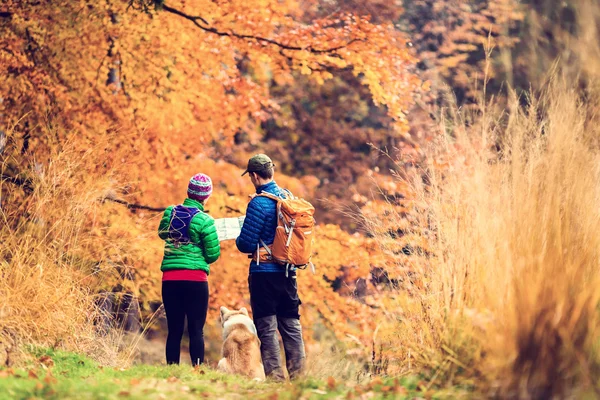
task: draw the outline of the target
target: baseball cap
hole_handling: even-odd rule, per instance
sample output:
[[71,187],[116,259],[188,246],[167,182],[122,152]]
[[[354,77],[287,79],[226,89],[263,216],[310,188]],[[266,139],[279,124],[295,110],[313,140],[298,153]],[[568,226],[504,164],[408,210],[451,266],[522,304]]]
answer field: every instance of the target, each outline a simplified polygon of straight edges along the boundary
[[258,172],[262,171],[267,170],[275,166],[272,161],[267,155],[263,154],[256,154],[249,159],[247,167],[242,176],[249,172]]

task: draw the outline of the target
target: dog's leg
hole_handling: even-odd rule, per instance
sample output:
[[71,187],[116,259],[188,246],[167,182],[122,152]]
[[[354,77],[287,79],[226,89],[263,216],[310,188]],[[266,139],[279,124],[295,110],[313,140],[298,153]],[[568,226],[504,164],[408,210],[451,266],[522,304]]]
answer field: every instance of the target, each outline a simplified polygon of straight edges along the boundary
[[229,373],[229,365],[226,358],[222,358],[219,362],[217,366],[217,370],[225,373]]
[[266,380],[266,378],[263,364],[261,362],[258,367],[255,370],[253,376],[254,374],[254,380],[258,382],[261,382]]

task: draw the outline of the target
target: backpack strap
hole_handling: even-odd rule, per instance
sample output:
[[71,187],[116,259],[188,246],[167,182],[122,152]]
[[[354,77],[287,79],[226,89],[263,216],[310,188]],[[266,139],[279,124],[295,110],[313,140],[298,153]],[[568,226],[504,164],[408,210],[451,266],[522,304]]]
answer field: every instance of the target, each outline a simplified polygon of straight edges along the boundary
[[259,239],[260,245],[262,245],[270,256],[272,256],[272,252],[270,247],[267,245],[265,243],[262,239]]
[[[266,244],[262,239],[259,239],[259,243],[257,243],[257,248],[256,252],[252,254],[251,258],[255,261],[256,261],[257,265],[260,265],[261,259],[264,255],[263,262],[272,262],[273,259],[271,246],[267,245]],[[265,256],[264,253],[262,253],[261,255],[261,247],[264,248],[267,254]]]
[[[263,247],[266,251],[269,259],[272,259],[272,251],[270,246],[266,245],[262,239],[259,239],[259,243],[257,245],[257,250],[255,254],[252,258],[257,262],[257,265],[259,265],[261,256],[260,253],[260,248]],[[270,193],[266,192],[261,192],[254,197],[264,197],[268,198],[277,202],[278,206],[276,210],[276,219],[278,218],[279,210],[279,202],[284,199],[280,197]]]
[[274,194],[267,192],[260,192],[262,193],[256,195],[255,197],[257,196],[266,197],[279,202],[279,201],[287,199],[294,199],[294,197],[291,191],[287,189],[282,189],[283,198]]
[[193,219],[197,214],[201,213],[201,210],[195,207],[188,207],[181,205],[177,205],[172,208],[169,224],[169,238],[174,246],[178,248],[182,245],[190,244],[189,231],[190,226]]
[[265,197],[273,200],[277,202],[281,201],[282,199],[282,198],[273,194],[265,192],[261,192],[261,193],[256,195],[256,197]]
[[[277,222],[278,219],[282,219],[283,217],[281,213],[281,206],[280,202],[284,199],[276,195],[266,192],[262,192],[255,197],[264,197],[276,201],[277,204],[275,217]],[[286,225],[286,233],[288,228]]]

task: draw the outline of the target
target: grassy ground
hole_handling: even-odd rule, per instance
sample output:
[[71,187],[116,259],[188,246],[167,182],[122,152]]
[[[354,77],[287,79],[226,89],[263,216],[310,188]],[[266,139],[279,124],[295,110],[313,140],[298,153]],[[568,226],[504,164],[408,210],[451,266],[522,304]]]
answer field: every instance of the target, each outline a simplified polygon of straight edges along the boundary
[[258,383],[235,376],[221,374],[207,368],[194,369],[189,366],[161,366],[139,365],[127,369],[102,367],[88,358],[72,353],[49,350],[33,351],[31,360],[19,369],[0,369],[0,399],[146,399],[249,398],[261,399],[340,398],[397,398],[401,399],[424,398],[468,398],[468,392],[456,389],[435,391],[428,388],[427,384],[414,377],[397,379],[387,378],[376,378],[370,382],[360,385],[336,381],[332,378],[317,379],[309,378],[290,384]]

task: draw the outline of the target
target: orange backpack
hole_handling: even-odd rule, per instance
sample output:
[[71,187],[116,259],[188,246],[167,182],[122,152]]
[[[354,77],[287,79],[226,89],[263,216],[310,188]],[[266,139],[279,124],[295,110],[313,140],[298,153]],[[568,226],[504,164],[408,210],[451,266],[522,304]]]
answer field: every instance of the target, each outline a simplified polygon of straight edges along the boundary
[[303,269],[310,264],[314,274],[314,266],[311,261],[313,242],[315,221],[313,216],[315,211],[314,207],[307,201],[303,199],[295,197],[289,194],[286,198],[281,198],[272,194],[264,192],[258,195],[269,198],[277,202],[277,224],[274,242],[271,246],[267,246],[261,239],[257,252],[261,256],[257,258],[255,253],[254,259],[259,263],[264,262],[274,261],[280,264],[286,265],[286,277],[289,267],[293,267]]

